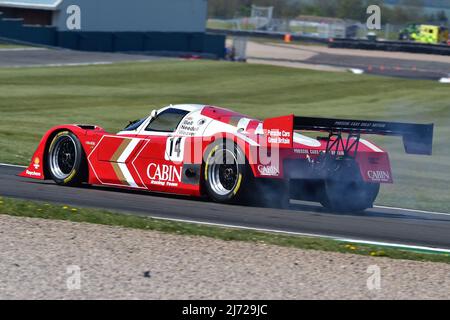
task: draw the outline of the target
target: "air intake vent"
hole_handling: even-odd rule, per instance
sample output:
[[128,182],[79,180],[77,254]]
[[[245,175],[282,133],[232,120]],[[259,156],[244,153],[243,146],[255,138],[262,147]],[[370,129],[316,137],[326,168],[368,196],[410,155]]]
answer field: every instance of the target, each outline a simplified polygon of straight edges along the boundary
[[85,130],[95,130],[96,128],[96,126],[94,125],[76,125],[79,127]]

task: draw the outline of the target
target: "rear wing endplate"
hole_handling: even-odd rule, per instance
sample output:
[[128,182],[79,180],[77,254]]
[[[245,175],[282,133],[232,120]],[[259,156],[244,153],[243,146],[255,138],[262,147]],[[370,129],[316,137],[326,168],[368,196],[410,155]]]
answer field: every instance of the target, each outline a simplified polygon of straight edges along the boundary
[[432,151],[434,124],[418,124],[394,122],[376,121],[359,120],[324,118],[304,117],[297,117],[291,114],[290,116],[268,119],[264,121],[263,129],[273,130],[277,128],[272,125],[281,124],[281,131],[285,131],[291,128],[292,136],[294,130],[317,131],[323,131],[332,133],[369,134],[393,136],[402,136],[405,152],[409,154],[426,155],[431,155]]

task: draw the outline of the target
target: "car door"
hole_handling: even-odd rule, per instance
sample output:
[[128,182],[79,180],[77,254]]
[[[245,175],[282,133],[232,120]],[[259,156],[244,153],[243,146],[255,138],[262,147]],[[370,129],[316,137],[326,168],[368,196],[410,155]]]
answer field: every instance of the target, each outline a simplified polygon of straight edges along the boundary
[[165,192],[176,192],[182,183],[182,178],[183,160],[186,137],[180,136],[175,136],[175,132],[181,122],[189,113],[188,111],[176,108],[169,108],[164,110],[151,120],[147,125],[143,127],[136,137],[145,141],[134,163],[135,168],[140,174],[145,185],[149,190]]

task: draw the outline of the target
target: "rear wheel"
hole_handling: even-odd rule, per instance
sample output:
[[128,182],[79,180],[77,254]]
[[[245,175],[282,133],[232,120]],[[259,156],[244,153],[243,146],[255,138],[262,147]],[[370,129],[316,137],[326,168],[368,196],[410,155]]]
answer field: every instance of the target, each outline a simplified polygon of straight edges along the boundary
[[48,171],[53,180],[58,184],[68,186],[80,185],[83,181],[85,177],[85,156],[79,139],[72,133],[68,131],[64,131],[58,133],[53,139],[48,149],[47,166]]
[[357,163],[353,161],[337,161],[331,169],[329,178],[324,181],[322,195],[321,204],[325,207],[336,212],[360,212],[373,207],[373,204],[377,197],[380,189],[380,184],[374,183],[366,183],[362,178]]

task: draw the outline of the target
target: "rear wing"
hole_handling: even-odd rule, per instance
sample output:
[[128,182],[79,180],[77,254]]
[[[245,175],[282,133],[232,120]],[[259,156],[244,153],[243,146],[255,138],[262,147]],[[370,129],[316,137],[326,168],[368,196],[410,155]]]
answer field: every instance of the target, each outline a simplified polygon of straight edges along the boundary
[[298,117],[291,115],[286,117],[273,118],[265,120],[263,126],[265,134],[268,138],[267,143],[273,143],[278,142],[281,146],[288,147],[293,145],[293,130],[318,131],[333,133],[368,134],[394,136],[402,136],[405,152],[409,154],[426,155],[432,155],[432,149],[434,124],[419,124],[392,122],[359,120],[340,119],[305,117]]

